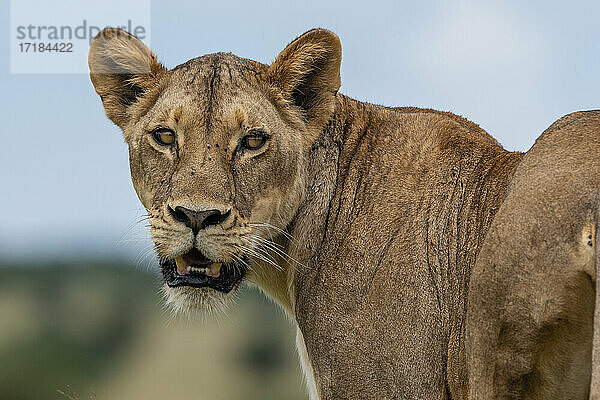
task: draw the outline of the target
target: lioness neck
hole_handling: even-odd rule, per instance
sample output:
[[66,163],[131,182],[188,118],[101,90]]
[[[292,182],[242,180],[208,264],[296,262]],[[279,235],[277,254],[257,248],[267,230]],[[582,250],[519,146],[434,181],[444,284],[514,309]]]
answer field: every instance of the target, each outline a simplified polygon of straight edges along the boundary
[[[332,119],[314,145],[308,158],[309,177],[305,200],[289,229],[291,234],[301,245],[288,245],[288,251],[303,266],[288,270],[289,306],[302,332],[316,374],[336,375],[334,379],[345,380],[343,374],[365,362],[358,357],[355,365],[335,354],[370,354],[370,343],[389,343],[378,351],[387,359],[409,359],[416,347],[404,344],[415,330],[421,333],[424,354],[431,354],[430,363],[445,371],[454,387],[459,387],[465,380],[463,334],[461,330],[466,312],[466,299],[471,269],[489,226],[502,201],[522,154],[509,152],[478,126],[453,114],[414,108],[388,108],[362,103],[338,94],[336,109]],[[427,343],[443,343],[438,352],[427,347]],[[334,350],[331,344],[332,338],[341,338]],[[390,375],[390,388],[397,377]],[[384,332],[394,332],[392,341]],[[388,378],[378,377],[380,385]],[[357,328],[362,339],[357,342]]]
[[[270,273],[256,283],[290,315],[295,315],[298,292],[317,269],[323,268],[317,257],[327,246],[347,240],[347,233],[365,223],[371,227],[353,244],[358,253],[376,248],[377,240],[386,240],[376,231],[371,239],[366,235],[369,230],[375,230],[383,224],[401,230],[407,227],[407,217],[417,210],[426,211],[427,230],[442,229],[447,236],[451,232],[442,228],[441,224],[453,215],[453,207],[463,206],[456,218],[464,219],[476,212],[487,216],[486,222],[470,233],[469,237],[479,235],[481,240],[505,193],[506,187],[523,155],[505,151],[499,143],[474,123],[451,113],[413,107],[391,108],[360,102],[338,93],[334,114],[315,142],[306,158],[307,178],[304,200],[288,229],[292,240],[282,237],[278,240],[289,256],[287,260],[280,259],[283,270]],[[471,265],[458,265],[456,259],[447,261],[442,267],[464,269]],[[456,285],[464,287],[465,271],[455,271],[462,279]],[[429,240],[442,243],[441,232],[437,232]],[[426,232],[421,229],[421,236],[414,238],[416,242],[424,242]],[[467,194],[469,189],[477,189],[481,198]],[[442,248],[428,248],[430,258]],[[374,216],[372,221],[365,221],[361,217],[367,213]],[[456,239],[468,240],[467,236]],[[472,250],[478,248],[479,240]]]
[[[304,285],[308,271],[318,268],[317,256],[328,245],[347,240],[346,234],[355,226],[365,223],[376,229],[386,223],[399,229],[406,223],[406,217],[418,207],[424,207],[434,195],[452,188],[452,197],[447,199],[447,204],[436,204],[437,211],[443,214],[443,209],[471,199],[464,198],[468,186],[477,186],[485,197],[468,207],[478,207],[478,212],[495,212],[513,173],[523,155],[506,151],[490,136],[477,125],[454,114],[412,107],[390,108],[359,102],[338,93],[336,100],[336,109],[330,121],[314,144],[307,158],[308,177],[305,198],[289,229],[297,243],[288,243],[288,251],[305,269],[297,265],[286,273],[289,300],[286,305],[294,312],[298,289]],[[373,238],[365,236],[353,243],[358,253],[374,247],[370,240],[385,239],[376,233]],[[367,211],[374,216],[370,222],[361,218]],[[436,215],[428,215],[428,222],[435,223]],[[404,207],[391,208],[394,203]]]
[[[338,94],[335,112],[307,155],[307,180],[304,200],[288,230],[293,239],[285,243],[287,252],[293,261],[279,277],[277,300],[297,322],[304,336],[309,356],[331,352],[330,338],[342,336],[341,346],[356,346],[348,354],[360,353],[361,345],[353,340],[354,331],[360,327],[364,339],[383,341],[382,333],[394,328],[400,333],[408,328],[399,324],[399,315],[408,315],[424,309],[412,317],[417,322],[414,328],[423,330],[424,344],[430,332],[432,340],[442,332],[442,349],[434,361],[451,369],[462,363],[463,345],[460,327],[464,320],[466,295],[472,265],[494,215],[504,198],[509,182],[523,155],[506,151],[490,136],[475,124],[453,114],[414,108],[387,108],[360,102]],[[335,354],[329,354],[328,368],[350,368],[347,360],[337,363]],[[401,357],[402,345],[398,342],[396,348],[383,348],[391,360]],[[456,374],[450,378],[462,382],[464,377]],[[324,366],[316,363],[317,376]],[[423,315],[436,316],[432,321]]]
[[[283,242],[290,259],[284,272],[277,272],[277,283],[271,281],[271,295],[297,322],[304,336],[308,352],[328,352],[327,338],[343,335],[352,344],[352,330],[358,327],[372,333],[372,340],[384,340],[377,336],[390,328],[371,329],[389,318],[390,327],[399,323],[393,315],[412,313],[419,309],[436,316],[435,322],[422,320],[425,338],[430,329],[432,338],[442,332],[443,350],[438,361],[450,369],[463,362],[461,358],[463,342],[460,327],[464,320],[466,296],[471,268],[493,217],[504,198],[509,183],[522,155],[505,151],[500,144],[475,124],[453,114],[414,108],[387,108],[360,102],[338,94],[335,112],[307,155],[307,176],[304,200],[288,229],[292,239]],[[397,326],[399,333],[407,326]]]

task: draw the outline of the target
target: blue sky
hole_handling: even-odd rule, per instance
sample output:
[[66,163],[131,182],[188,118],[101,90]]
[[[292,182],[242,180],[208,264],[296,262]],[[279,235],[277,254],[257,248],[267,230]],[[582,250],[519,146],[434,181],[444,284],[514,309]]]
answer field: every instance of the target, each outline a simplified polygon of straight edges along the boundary
[[[339,34],[343,48],[341,92],[356,99],[392,106],[421,106],[454,112],[476,122],[511,150],[527,150],[546,127],[563,115],[578,110],[600,108],[600,1],[555,2],[551,1],[367,1],[335,1],[269,2],[233,1],[151,2],[151,47],[169,68],[196,56],[217,51],[228,51],[269,64],[295,36],[313,27],[325,27]],[[28,258],[48,255],[119,254],[133,259],[148,242],[143,225],[133,223],[144,214],[130,183],[126,148],[119,130],[105,118],[101,105],[86,74],[10,74],[9,30],[5,28],[1,45],[0,77],[2,121],[1,190],[0,258]],[[0,20],[4,27],[10,26],[9,1],[3,0]]]

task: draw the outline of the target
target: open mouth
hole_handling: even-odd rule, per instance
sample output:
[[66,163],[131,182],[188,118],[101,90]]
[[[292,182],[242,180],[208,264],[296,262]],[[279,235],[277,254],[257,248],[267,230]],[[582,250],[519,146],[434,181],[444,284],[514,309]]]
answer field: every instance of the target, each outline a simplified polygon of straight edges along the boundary
[[230,292],[242,279],[246,273],[246,269],[243,262],[239,262],[230,264],[226,264],[215,262],[209,259],[196,249],[193,249],[187,253],[174,259],[162,259],[160,263],[164,279],[169,287],[189,286],[198,288],[207,287],[226,293]]

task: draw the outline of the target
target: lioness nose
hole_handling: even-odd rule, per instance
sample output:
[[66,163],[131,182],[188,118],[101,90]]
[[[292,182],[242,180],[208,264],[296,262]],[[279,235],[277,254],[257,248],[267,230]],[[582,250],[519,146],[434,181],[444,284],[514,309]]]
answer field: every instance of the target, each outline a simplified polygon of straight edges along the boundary
[[181,206],[177,206],[173,209],[169,205],[168,208],[172,216],[177,220],[184,223],[187,226],[196,234],[201,230],[209,226],[221,224],[229,215],[231,211],[231,209],[224,213],[219,210],[215,209],[200,211],[192,210]]

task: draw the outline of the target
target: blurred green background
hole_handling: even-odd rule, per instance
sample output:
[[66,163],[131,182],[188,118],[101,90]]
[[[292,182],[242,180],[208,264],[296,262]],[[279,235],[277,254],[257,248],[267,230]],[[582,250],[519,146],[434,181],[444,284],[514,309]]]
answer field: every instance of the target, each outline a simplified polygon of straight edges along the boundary
[[3,263],[0,268],[0,365],[0,399],[12,400],[59,399],[148,399],[228,399],[306,399],[294,345],[294,329],[281,311],[254,289],[244,288],[237,303],[228,314],[215,318],[199,316],[195,318],[175,317],[164,306],[159,291],[161,277],[134,265],[127,266],[122,261],[82,265],[74,262],[31,266]]

